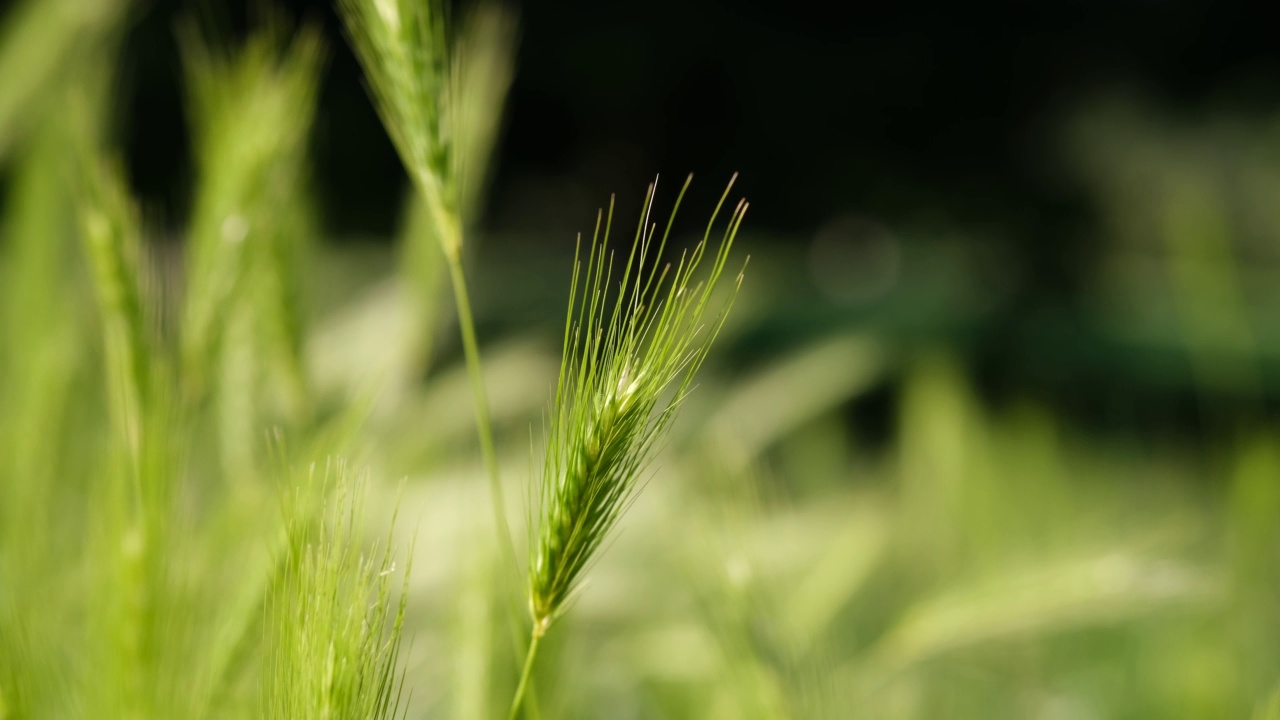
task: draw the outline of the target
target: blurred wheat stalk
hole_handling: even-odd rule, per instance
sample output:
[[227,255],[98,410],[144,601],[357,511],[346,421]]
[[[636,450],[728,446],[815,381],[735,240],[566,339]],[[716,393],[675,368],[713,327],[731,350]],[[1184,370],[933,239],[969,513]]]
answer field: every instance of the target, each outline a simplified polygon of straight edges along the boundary
[[[51,51],[68,55],[32,68],[61,68],[40,106],[21,151],[16,202],[4,230],[0,370],[0,531],[0,716],[7,718],[76,717],[393,717],[400,713],[398,651],[404,602],[389,546],[366,556],[356,518],[365,481],[326,459],[344,446],[310,411],[308,381],[301,376],[300,246],[305,240],[305,154],[323,56],[315,32],[268,30],[234,51],[207,43],[190,27],[182,38],[199,177],[181,288],[158,262],[112,143],[107,90],[123,4],[53,2],[20,7],[4,52],[20,52],[56,35]],[[5,84],[5,91],[37,93],[25,84]],[[274,460],[266,449],[272,432],[277,439]],[[84,22],[73,32],[59,22]]]

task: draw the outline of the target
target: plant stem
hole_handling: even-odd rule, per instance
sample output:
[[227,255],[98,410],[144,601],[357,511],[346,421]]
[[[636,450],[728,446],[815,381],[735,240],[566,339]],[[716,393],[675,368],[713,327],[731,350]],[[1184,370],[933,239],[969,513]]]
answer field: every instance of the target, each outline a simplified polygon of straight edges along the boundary
[[[473,401],[478,437],[489,486],[494,525],[504,564],[515,575],[519,575],[519,565],[505,510],[505,496],[502,488],[480,358],[465,271],[462,261],[463,234],[462,225],[456,214],[446,210],[438,195],[430,191],[428,183],[419,183],[419,189],[427,200],[430,213],[436,223],[436,228],[449,271]],[[518,657],[520,650],[519,620],[521,613],[517,598],[513,593],[503,591],[513,652]],[[539,717],[536,706],[536,697],[531,693],[533,717]]]
[[525,694],[529,684],[541,636],[539,627],[535,625],[519,682],[516,689],[509,716],[509,720],[517,720]]
[[505,513],[505,498],[501,483],[479,353],[465,275],[460,258],[450,255],[448,262],[472,395],[479,443],[489,485],[495,526],[505,559],[510,567],[516,568],[514,547]]

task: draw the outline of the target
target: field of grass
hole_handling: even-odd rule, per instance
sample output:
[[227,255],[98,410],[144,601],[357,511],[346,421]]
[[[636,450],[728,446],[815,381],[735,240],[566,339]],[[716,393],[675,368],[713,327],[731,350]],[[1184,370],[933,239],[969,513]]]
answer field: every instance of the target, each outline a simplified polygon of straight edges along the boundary
[[[163,237],[134,197],[117,144],[116,63],[123,28],[140,9],[123,0],[24,0],[0,14],[0,655],[0,720],[227,718],[963,718],[1280,720],[1280,292],[1280,164],[1266,124],[1173,127],[1135,108],[1098,107],[1076,123],[1069,142],[1110,224],[1079,308],[1009,329],[1023,375],[988,393],[971,347],[1009,302],[964,240],[904,239],[895,288],[853,311],[813,282],[813,258],[758,237],[728,177],[657,183],[638,218],[615,212],[609,196],[554,253],[484,235],[484,193],[516,56],[513,14],[486,4],[445,24],[434,4],[412,0],[342,0],[338,3],[380,115],[411,180],[397,237],[381,243],[337,242],[318,221],[307,154],[328,52],[314,30],[277,21],[231,47],[194,22],[177,29],[196,177],[180,243]],[[1104,374],[1116,386],[1117,422],[1087,422],[1061,398]],[[1196,427],[1146,420],[1181,407],[1131,407],[1171,386],[1191,399]],[[837,263],[822,270],[836,287],[867,276]],[[637,178],[620,205],[639,206],[648,178]],[[866,430],[861,408],[878,402],[882,428]]]

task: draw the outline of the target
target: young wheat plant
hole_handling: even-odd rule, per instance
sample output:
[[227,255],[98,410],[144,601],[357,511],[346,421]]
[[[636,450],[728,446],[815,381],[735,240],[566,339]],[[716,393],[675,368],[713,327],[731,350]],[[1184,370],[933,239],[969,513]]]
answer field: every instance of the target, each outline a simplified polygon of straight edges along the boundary
[[649,222],[656,186],[650,185],[636,234],[612,300],[614,254],[608,245],[614,207],[598,216],[585,268],[575,263],[565,330],[562,363],[550,418],[543,473],[536,503],[532,503],[528,598],[533,627],[524,669],[512,703],[511,718],[518,716],[528,686],[539,643],[579,587],[582,574],[643,484],[642,475],[686,396],[725,319],[743,277],[740,272],[727,299],[713,311],[713,297],[747,207],[745,200],[738,202],[711,257],[708,276],[698,278],[717,219],[733,186],[730,181],[699,243],[673,266],[660,262],[680,204],[690,183],[686,180],[655,249],[656,225]]

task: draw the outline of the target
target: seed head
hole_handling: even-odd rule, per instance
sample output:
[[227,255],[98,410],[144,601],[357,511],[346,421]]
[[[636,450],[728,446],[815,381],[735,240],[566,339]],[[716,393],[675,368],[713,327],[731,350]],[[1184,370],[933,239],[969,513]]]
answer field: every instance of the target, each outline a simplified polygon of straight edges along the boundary
[[[694,282],[718,215],[733,184],[725,191],[702,240],[675,265],[658,266],[681,200],[690,183],[686,181],[656,249],[652,247],[657,227],[649,224],[655,189],[650,185],[641,222],[618,284],[611,278],[613,256],[607,245],[613,212],[599,214],[585,267],[575,262],[560,376],[548,428],[548,443],[530,544],[529,601],[537,635],[545,632],[573,593],[584,570],[639,488],[639,477],[675,415],[726,316],[737,288],[736,284],[710,321],[705,318],[747,205],[741,201],[733,212],[704,279]],[[610,287],[620,288],[610,304],[606,297]],[[585,282],[585,291],[578,297],[579,282]]]

